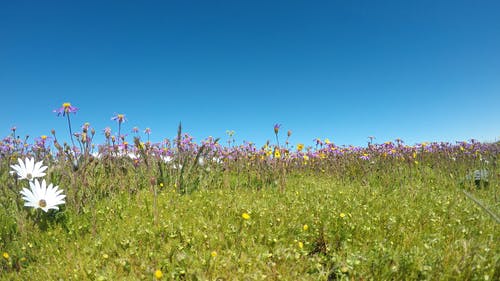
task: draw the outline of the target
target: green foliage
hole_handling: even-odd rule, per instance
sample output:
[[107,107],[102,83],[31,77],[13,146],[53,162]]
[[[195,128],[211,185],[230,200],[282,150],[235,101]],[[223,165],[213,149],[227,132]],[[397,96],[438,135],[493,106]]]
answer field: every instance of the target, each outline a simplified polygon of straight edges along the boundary
[[[500,213],[498,193],[500,172],[497,158],[491,158],[487,165],[467,156],[454,160],[431,153],[400,159],[379,155],[368,161],[361,161],[359,157],[315,159],[303,162],[281,158],[271,160],[241,157],[216,163],[201,148],[196,154],[185,152],[170,163],[166,163],[142,150],[142,163],[125,157],[84,159],[75,171],[70,160],[49,163],[48,179],[63,188],[67,196],[66,204],[60,211],[34,216],[19,204],[18,194],[13,190],[22,188],[3,168],[1,176],[3,189],[0,212],[0,253],[8,253],[8,258],[0,257],[0,280],[32,280],[33,276],[42,280],[152,280],[156,270],[161,270],[164,280],[500,280],[500,263],[499,226],[482,207],[496,214]],[[466,174],[478,168],[487,168],[492,176],[488,188],[476,189],[473,182],[463,181]],[[463,187],[485,206],[480,206],[463,194]],[[206,161],[202,166],[198,161],[203,155]],[[40,227],[40,219],[46,220],[44,227]],[[173,164],[183,164],[184,170]]]

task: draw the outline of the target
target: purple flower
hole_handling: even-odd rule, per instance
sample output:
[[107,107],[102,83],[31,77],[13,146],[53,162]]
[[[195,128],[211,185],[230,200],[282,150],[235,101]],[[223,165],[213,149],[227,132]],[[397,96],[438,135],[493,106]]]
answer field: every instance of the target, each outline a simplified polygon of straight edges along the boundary
[[150,128],[146,128],[144,131],[144,133],[148,135],[151,134],[151,129]]
[[103,131],[105,135],[110,135],[111,133],[111,128],[110,127],[106,127]]
[[277,122],[274,126],[274,130],[275,134],[278,134],[279,130],[281,126],[281,124],[277,124]]
[[111,120],[115,120],[116,121],[120,124],[125,122],[126,120],[126,119],[124,114],[117,114],[111,118]]
[[61,107],[55,110],[53,110],[53,112],[58,114],[56,115],[59,116],[62,114],[62,116],[64,116],[69,113],[76,113],[78,110],[79,109],[71,105],[72,104],[68,102],[64,102]]

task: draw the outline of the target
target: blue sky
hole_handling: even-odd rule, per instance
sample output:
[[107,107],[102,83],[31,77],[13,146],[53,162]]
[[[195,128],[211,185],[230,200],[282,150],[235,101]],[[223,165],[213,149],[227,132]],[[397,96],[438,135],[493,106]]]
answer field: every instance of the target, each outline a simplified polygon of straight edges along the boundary
[[51,111],[67,101],[81,109],[71,117],[75,130],[86,121],[96,128],[99,140],[106,126],[118,128],[110,118],[116,113],[125,113],[128,120],[123,129],[128,132],[135,126],[152,128],[152,140],[175,137],[178,122],[198,141],[208,136],[226,138],[226,130],[234,130],[237,143],[245,140],[263,144],[267,139],[274,140],[273,123],[282,123],[283,140],[287,130],[293,130],[290,142],[312,144],[313,138],[328,138],[337,144],[365,145],[368,136],[375,136],[377,143],[401,138],[410,144],[426,141],[454,141],[472,139],[494,141],[500,138],[500,2],[496,1],[263,1],[28,1],[0,1],[0,91],[3,102],[0,118],[1,136],[9,134],[11,126],[17,126],[20,135],[41,136],[54,128],[61,139],[67,139],[66,119],[56,117]]

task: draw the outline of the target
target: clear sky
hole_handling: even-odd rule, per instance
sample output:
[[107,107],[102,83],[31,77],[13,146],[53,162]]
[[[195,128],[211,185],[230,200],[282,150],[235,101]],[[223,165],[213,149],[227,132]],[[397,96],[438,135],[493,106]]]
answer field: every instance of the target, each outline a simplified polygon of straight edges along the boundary
[[116,113],[125,113],[128,120],[123,130],[128,133],[135,126],[152,129],[152,140],[175,137],[178,122],[198,141],[208,136],[226,138],[226,130],[234,130],[237,143],[245,140],[263,144],[267,139],[274,140],[273,124],[282,123],[282,141],[288,130],[293,130],[290,142],[312,144],[314,138],[328,138],[337,144],[365,145],[369,136],[375,136],[378,143],[399,138],[410,144],[427,141],[455,141],[472,139],[494,141],[500,139],[500,0],[466,1],[455,0],[383,1],[332,0],[328,1],[260,0],[196,1],[105,1],[0,0],[0,94],[2,101],[0,116],[0,136],[9,135],[11,126],[17,126],[19,134],[36,137],[56,129],[59,138],[67,140],[66,120],[55,116],[52,110],[69,101],[81,111],[71,116],[75,131],[83,122],[90,122],[102,140],[102,130],[108,125],[116,132],[117,124],[109,119]]

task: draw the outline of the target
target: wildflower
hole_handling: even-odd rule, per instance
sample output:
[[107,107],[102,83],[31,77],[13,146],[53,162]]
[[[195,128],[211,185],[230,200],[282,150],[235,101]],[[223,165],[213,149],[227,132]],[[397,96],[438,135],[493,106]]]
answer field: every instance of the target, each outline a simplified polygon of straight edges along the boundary
[[297,151],[299,151],[299,152],[303,150],[304,148],[304,144],[300,143],[298,144],[297,145]]
[[363,153],[360,157],[360,159],[365,160],[370,160],[370,158],[369,154],[365,153]]
[[274,157],[277,158],[281,158],[281,154],[279,149],[276,149],[274,152]]
[[62,116],[64,116],[69,113],[76,113],[78,110],[79,109],[71,105],[72,104],[68,102],[64,102],[61,107],[55,110],[53,110],[53,112],[58,114],[56,115],[59,116],[62,114]]
[[274,126],[274,130],[275,134],[278,134],[279,130],[281,126],[281,124],[275,124]]
[[217,252],[216,251],[212,251],[211,253],[211,257],[214,258],[217,256]]
[[3,256],[4,259],[8,260],[10,257],[8,253],[6,252],[4,252],[2,256]]
[[250,219],[250,215],[249,214],[245,212],[245,213],[242,214],[242,218],[245,220],[249,220]]
[[35,178],[42,177],[46,175],[44,172],[48,167],[46,166],[42,166],[44,162],[40,161],[36,163],[34,162],[34,158],[26,158],[24,162],[20,159],[17,160],[19,164],[15,165],[11,165],[11,167],[14,171],[9,172],[12,174],[16,172],[20,180],[21,179],[27,179],[30,181],[34,179]]
[[29,183],[31,191],[24,187],[21,193],[23,195],[22,199],[26,201],[24,206],[28,207],[39,208],[46,212],[51,209],[59,210],[58,205],[65,204],[64,197],[65,199],[66,195],[62,194],[63,190],[58,190],[58,186],[53,186],[52,183],[47,186],[45,179],[41,183],[37,180],[33,180],[35,181]]
[[120,124],[125,122],[126,120],[126,119],[124,114],[118,114],[114,116],[110,119],[116,121]]
[[299,241],[298,243],[298,247],[301,249],[303,249],[304,244],[302,243],[304,242]]
[[162,278],[163,276],[163,274],[161,270],[159,269],[157,269],[154,274],[155,278],[158,280]]
[[340,218],[345,218],[346,216],[346,214],[344,213],[340,213]]
[[105,133],[103,134],[107,137],[105,138],[109,138],[111,134],[111,129],[110,127],[106,127],[103,132]]
[[308,229],[309,228],[307,224],[304,224],[303,227],[303,231],[307,231]]

